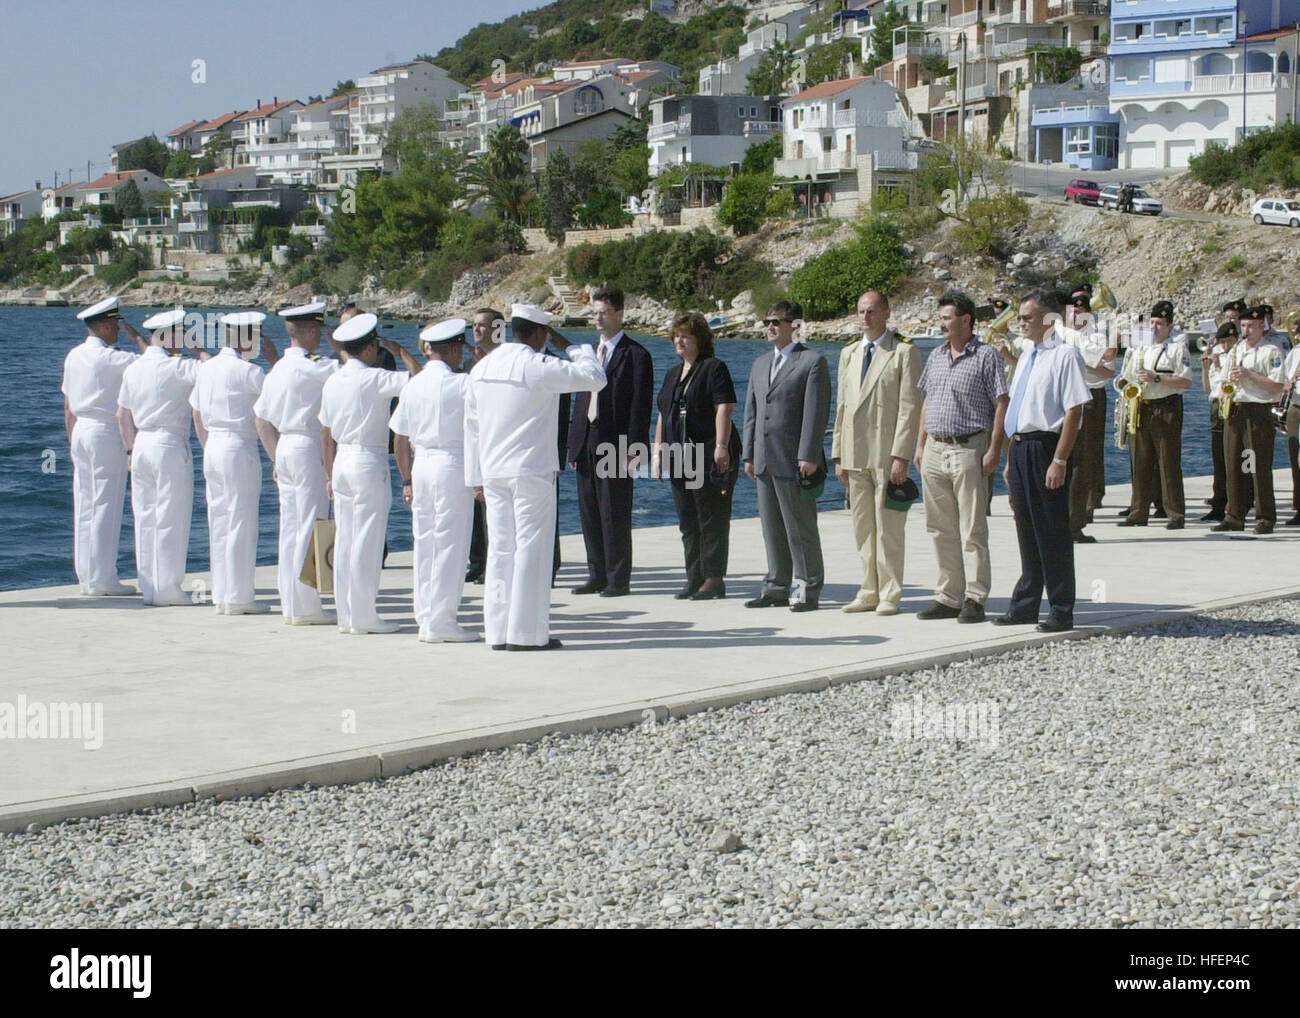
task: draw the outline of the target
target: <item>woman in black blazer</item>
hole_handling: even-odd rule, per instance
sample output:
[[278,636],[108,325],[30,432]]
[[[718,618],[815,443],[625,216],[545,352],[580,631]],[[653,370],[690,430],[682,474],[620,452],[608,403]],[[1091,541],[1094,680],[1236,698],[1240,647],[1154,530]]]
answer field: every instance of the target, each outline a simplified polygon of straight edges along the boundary
[[669,370],[658,398],[659,411],[652,461],[652,476],[658,479],[670,478],[684,546],[687,583],[675,596],[679,599],[707,600],[724,597],[733,489],[740,467],[741,443],[731,422],[737,396],[727,366],[714,355],[713,336],[703,315],[683,311],[673,322],[673,343],[683,362]]

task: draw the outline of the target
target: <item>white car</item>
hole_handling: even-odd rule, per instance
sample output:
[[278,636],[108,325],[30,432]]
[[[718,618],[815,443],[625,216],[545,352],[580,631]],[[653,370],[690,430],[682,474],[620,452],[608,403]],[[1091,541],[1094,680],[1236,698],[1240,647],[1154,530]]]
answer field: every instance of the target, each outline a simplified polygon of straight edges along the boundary
[[1264,198],[1255,202],[1251,209],[1251,217],[1256,224],[1270,224],[1300,227],[1300,202],[1294,200],[1279,198]]
[[[1134,189],[1132,211],[1136,214],[1148,214],[1158,216],[1163,213],[1163,205],[1161,201],[1151,196],[1143,189],[1139,187]],[[1104,209],[1117,210],[1120,189],[1119,185],[1108,185],[1099,191],[1098,205]]]

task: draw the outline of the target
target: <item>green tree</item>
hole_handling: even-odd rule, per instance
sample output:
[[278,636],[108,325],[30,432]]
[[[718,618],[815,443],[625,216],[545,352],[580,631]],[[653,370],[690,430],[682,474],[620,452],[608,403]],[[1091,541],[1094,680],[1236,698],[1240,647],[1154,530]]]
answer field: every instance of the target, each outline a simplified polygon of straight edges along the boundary
[[170,178],[182,178],[191,176],[194,171],[195,160],[189,152],[183,151],[178,151],[171,156],[165,168],[164,176]]
[[671,45],[677,32],[673,25],[656,12],[650,11],[643,19],[635,35],[632,50],[639,58],[650,59],[657,59],[664,49]]
[[873,20],[872,49],[865,68],[866,73],[870,74],[877,68],[892,60],[894,43],[893,36],[894,30],[909,23],[905,8],[901,9],[893,2],[889,2],[881,13]]
[[118,166],[119,171],[138,169],[144,169],[160,177],[164,175],[171,153],[153,134],[142,139],[119,155]]
[[782,155],[782,140],[780,135],[774,135],[765,141],[751,146],[747,149],[741,165],[741,173],[746,174],[772,173],[775,159]]
[[906,260],[902,252],[899,234],[895,226],[882,218],[874,217],[859,225],[855,239],[847,245],[834,247],[811,260],[792,275],[789,288],[790,294],[801,303],[810,319],[819,320],[849,313],[862,292],[871,288],[888,293],[906,270]]
[[1028,51],[1031,57],[1035,80],[1046,83],[1065,84],[1078,74],[1083,58],[1079,51],[1072,47],[1044,47],[1031,47]]
[[463,173],[463,180],[486,199],[504,223],[522,226],[525,210],[536,193],[530,167],[529,145],[515,126],[506,124],[497,128],[488,138],[488,151],[466,167]]
[[328,98],[334,98],[348,93],[356,89],[356,82],[352,79],[348,79],[344,81],[338,81]]
[[143,216],[145,212],[145,204],[141,193],[134,180],[128,180],[126,184],[117,192],[114,203],[118,211],[124,219]]
[[717,211],[718,221],[730,227],[740,236],[755,232],[762,224],[766,216],[767,205],[771,194],[771,176],[767,174],[741,174],[735,177],[728,186]]
[[383,154],[395,160],[400,171],[405,164],[426,162],[441,146],[438,137],[442,121],[437,108],[432,102],[426,102],[404,110],[385,126],[382,139]]
[[746,83],[747,92],[752,95],[776,95],[783,92],[785,80],[789,77],[794,66],[793,48],[784,41],[777,41],[774,46],[764,51],[758,62],[748,73]]
[[554,242],[562,243],[565,231],[572,226],[574,219],[574,209],[577,200],[573,185],[573,166],[563,150],[557,150],[550,158],[541,178],[540,193],[542,205],[542,221],[547,237]]
[[232,137],[228,134],[219,132],[212,136],[204,146],[204,156],[210,159],[213,169],[233,168],[234,144]]

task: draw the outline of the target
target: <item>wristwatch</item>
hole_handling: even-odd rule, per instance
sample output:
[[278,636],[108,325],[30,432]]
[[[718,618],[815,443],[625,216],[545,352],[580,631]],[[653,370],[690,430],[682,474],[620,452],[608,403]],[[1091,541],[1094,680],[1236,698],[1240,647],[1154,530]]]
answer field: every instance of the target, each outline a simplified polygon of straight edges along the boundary
[[1052,461],[1053,465],[1055,465],[1063,467],[1067,466],[1067,460],[1054,457]]

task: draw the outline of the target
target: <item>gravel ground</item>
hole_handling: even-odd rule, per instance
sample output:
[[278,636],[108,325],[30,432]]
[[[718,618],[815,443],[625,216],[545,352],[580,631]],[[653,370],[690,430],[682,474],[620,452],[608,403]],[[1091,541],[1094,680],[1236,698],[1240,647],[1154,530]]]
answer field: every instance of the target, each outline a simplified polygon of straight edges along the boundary
[[0,927],[89,926],[524,926],[1295,927],[1300,919],[1300,600],[1237,608],[1124,637],[1073,641],[806,695],[787,696],[623,731],[566,737],[460,759],[408,776],[350,787],[290,790],[256,798],[71,823],[27,834],[0,836]]

